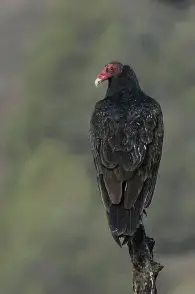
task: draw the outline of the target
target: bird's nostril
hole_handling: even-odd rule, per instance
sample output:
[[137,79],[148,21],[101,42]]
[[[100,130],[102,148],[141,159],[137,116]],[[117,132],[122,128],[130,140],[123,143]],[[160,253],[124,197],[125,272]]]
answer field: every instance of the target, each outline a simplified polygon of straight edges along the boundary
[[95,85],[97,88],[102,81],[100,78],[97,78],[95,81]]

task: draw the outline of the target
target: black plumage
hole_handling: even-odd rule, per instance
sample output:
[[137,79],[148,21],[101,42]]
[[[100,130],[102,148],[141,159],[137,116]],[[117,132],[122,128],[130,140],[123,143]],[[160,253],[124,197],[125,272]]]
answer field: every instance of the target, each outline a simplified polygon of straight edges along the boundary
[[162,110],[158,102],[144,93],[141,89],[135,73],[131,67],[117,62],[111,62],[104,67],[96,80],[96,85],[108,79],[108,87],[105,98],[96,103],[92,116],[90,124],[90,142],[96,170],[98,184],[107,215],[110,229],[113,236],[116,242],[121,246],[121,238],[125,244],[128,239],[132,237],[141,222],[144,211],[150,205],[154,191],[161,157],[164,131]]

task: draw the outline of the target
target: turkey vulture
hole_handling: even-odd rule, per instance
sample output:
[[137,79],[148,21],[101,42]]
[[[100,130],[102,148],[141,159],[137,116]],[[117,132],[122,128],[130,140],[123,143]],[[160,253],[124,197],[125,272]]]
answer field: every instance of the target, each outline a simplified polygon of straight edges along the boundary
[[158,102],[144,93],[140,87],[139,82],[133,69],[128,65],[124,65],[119,62],[110,62],[101,70],[95,81],[96,86],[107,80],[108,86],[105,98],[97,102],[90,121],[90,142],[97,175],[97,181],[101,195],[106,211],[110,230],[115,241],[121,246],[127,243],[129,239],[133,236],[141,223],[143,214],[151,203],[156,183],[158,170],[161,158],[164,132],[162,111]]

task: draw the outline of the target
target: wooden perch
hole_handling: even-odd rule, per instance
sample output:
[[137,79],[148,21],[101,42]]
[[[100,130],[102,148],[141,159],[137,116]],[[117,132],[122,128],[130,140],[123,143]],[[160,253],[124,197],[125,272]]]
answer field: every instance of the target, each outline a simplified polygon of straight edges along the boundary
[[144,225],[140,225],[132,240],[128,244],[129,251],[131,258],[133,266],[133,294],[157,294],[156,282],[159,272],[164,268],[161,264],[154,261],[153,258],[153,250],[155,243],[154,239],[146,236]]

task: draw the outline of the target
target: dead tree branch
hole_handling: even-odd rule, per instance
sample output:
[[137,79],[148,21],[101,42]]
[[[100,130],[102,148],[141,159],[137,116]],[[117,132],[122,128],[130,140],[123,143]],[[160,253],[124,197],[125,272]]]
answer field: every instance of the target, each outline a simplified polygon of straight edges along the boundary
[[164,268],[161,264],[154,261],[153,256],[153,250],[155,243],[154,239],[146,236],[144,225],[140,225],[132,240],[128,244],[129,251],[131,258],[133,266],[133,294],[157,294],[156,282],[159,272]]

